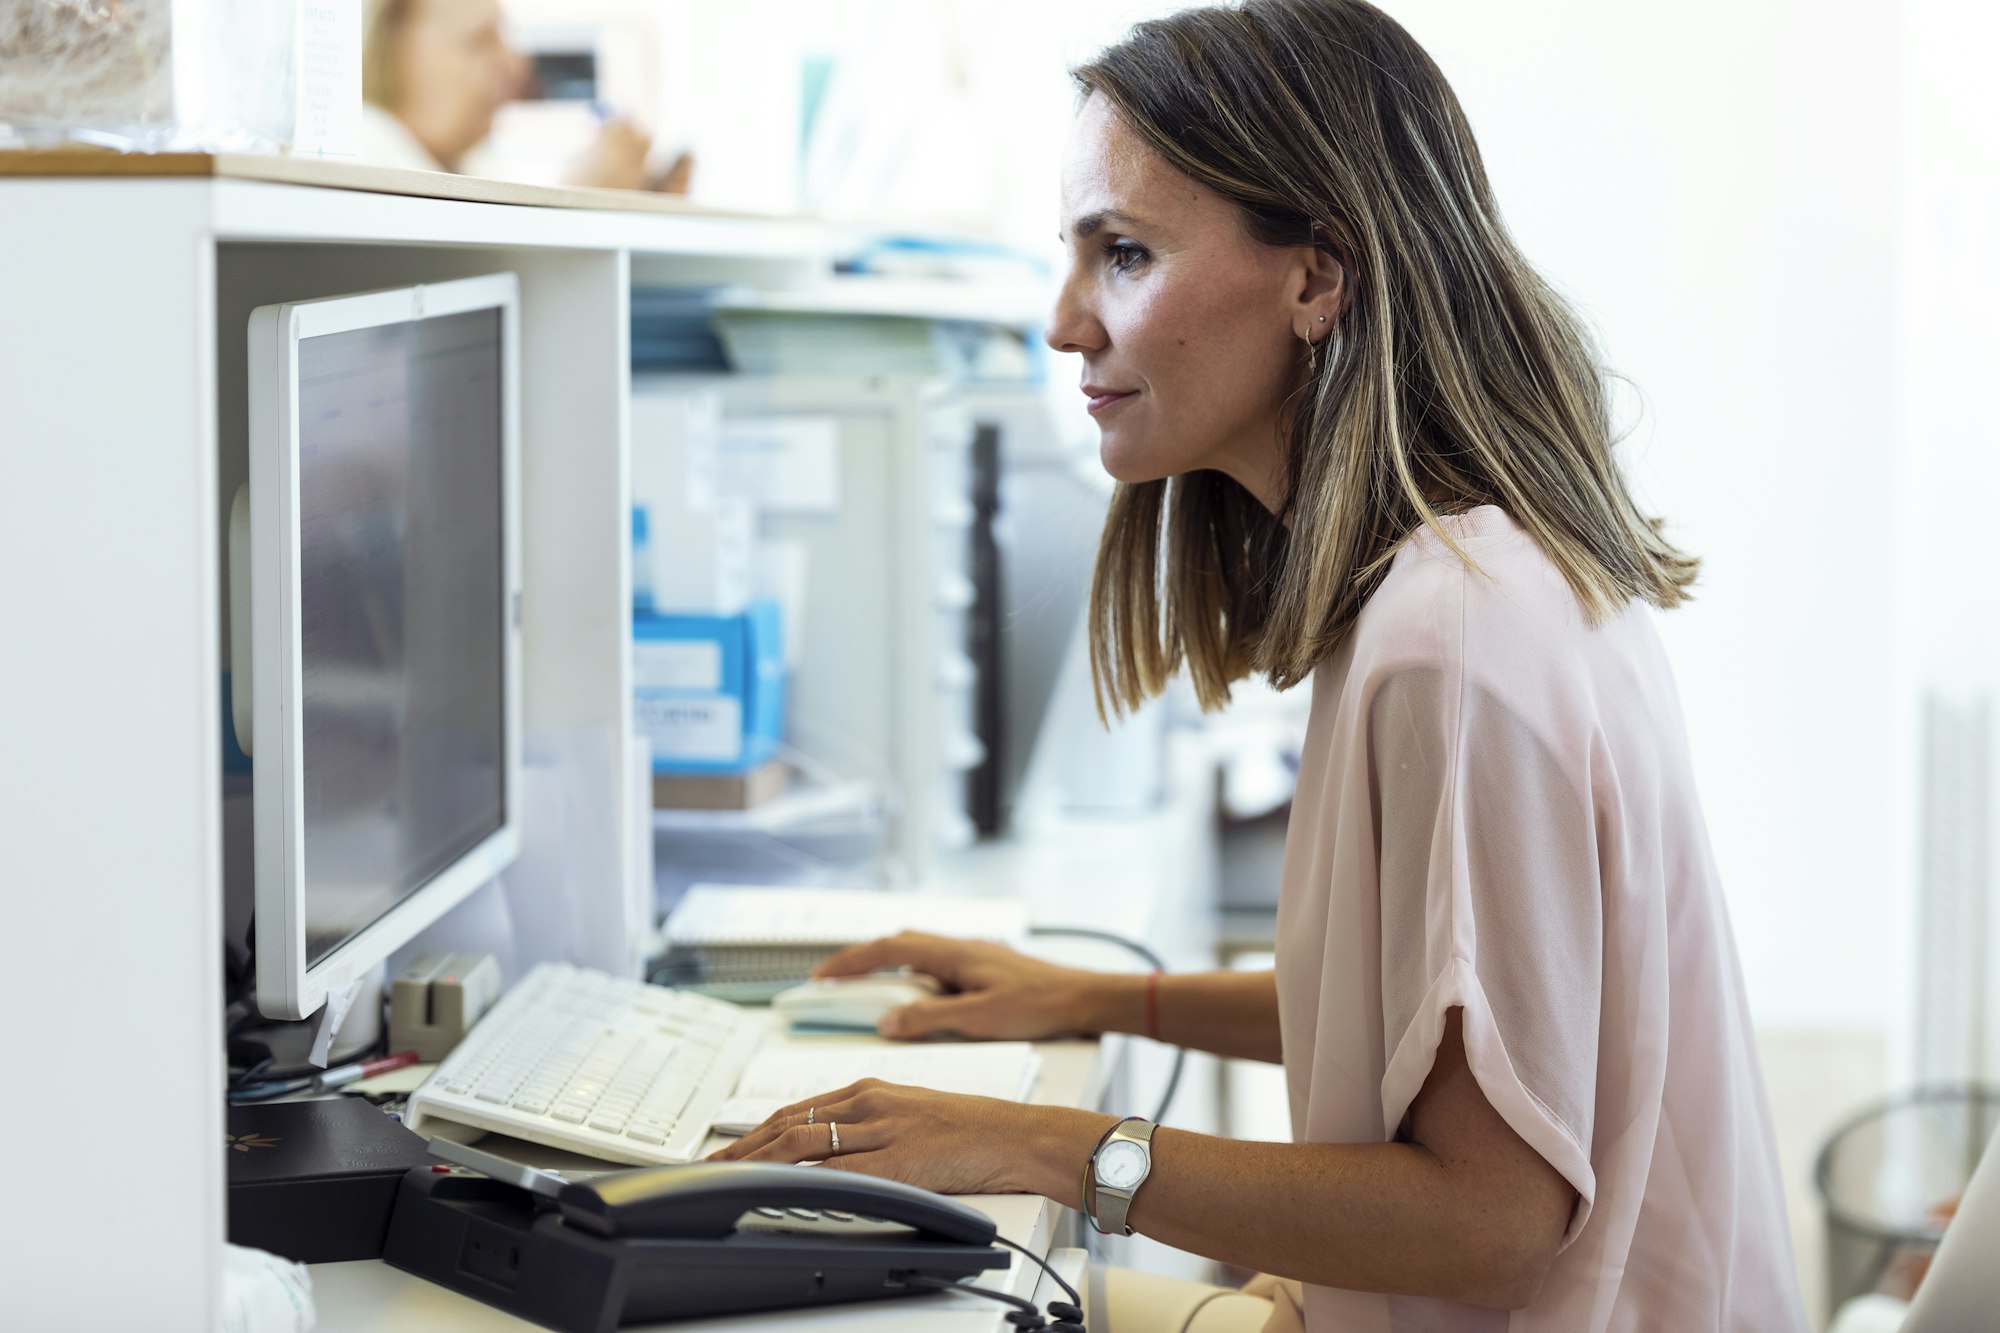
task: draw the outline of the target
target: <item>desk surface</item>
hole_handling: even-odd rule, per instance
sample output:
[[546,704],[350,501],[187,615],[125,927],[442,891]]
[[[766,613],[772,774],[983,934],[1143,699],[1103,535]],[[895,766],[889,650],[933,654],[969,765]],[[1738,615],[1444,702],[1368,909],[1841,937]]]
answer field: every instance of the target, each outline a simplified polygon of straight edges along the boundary
[[[313,1265],[312,1270],[320,1333],[501,1333],[538,1327],[377,1261]],[[751,1330],[797,1330],[801,1333],[994,1333],[1004,1329],[1005,1306],[984,1299],[943,1293],[888,1301],[653,1325],[663,1333],[747,1333]],[[1034,1100],[1043,1105],[1096,1106],[1105,1083],[1107,1049],[1093,1041],[1036,1042],[1043,1064]],[[993,1217],[1003,1237],[1047,1257],[1059,1208],[1039,1195],[968,1196],[963,1200]],[[1036,1292],[1042,1280],[1041,1269],[1015,1254],[1011,1267],[984,1275],[979,1282],[1025,1298]],[[807,1038],[814,1050],[846,1038]]]

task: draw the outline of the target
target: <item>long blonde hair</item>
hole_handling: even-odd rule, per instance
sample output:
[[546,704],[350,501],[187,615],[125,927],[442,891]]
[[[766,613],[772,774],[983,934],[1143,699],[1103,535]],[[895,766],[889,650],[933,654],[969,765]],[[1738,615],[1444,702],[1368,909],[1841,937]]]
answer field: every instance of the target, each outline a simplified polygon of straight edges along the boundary
[[1234,480],[1212,470],[1116,487],[1100,545],[1091,598],[1091,657],[1100,711],[1127,712],[1159,692],[1184,660],[1203,708],[1226,704],[1231,682],[1261,671],[1280,689],[1298,683],[1344,639],[1406,536],[1425,525],[1457,551],[1439,515],[1496,503],[1528,532],[1561,572],[1595,623],[1637,597],[1665,609],[1686,601],[1700,562],[1664,540],[1660,522],[1641,515],[1614,460],[1604,372],[1578,318],[1521,255],[1504,229],[1467,120],[1440,70],[1400,25],[1363,0],[1248,0],[1145,22],[1073,75],[1084,95],[1101,94],[1139,137],[1178,170],[1234,203],[1250,236],[1267,245],[1317,244],[1343,265],[1351,295],[1323,352],[1302,358],[1300,391],[1288,405],[1287,496],[1274,516]]

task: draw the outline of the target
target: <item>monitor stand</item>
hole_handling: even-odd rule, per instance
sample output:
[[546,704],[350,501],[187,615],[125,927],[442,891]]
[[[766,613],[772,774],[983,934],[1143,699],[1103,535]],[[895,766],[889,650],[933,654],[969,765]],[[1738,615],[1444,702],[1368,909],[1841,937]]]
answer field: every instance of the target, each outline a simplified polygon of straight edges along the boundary
[[[332,1068],[355,1059],[379,1044],[385,1025],[383,1015],[386,965],[379,965],[362,979],[357,997],[333,1037],[325,1067]],[[274,1069],[298,1069],[312,1065],[310,1055],[325,1015],[324,1011],[302,1020],[255,1018],[237,1031],[236,1039],[258,1042],[269,1050]]]

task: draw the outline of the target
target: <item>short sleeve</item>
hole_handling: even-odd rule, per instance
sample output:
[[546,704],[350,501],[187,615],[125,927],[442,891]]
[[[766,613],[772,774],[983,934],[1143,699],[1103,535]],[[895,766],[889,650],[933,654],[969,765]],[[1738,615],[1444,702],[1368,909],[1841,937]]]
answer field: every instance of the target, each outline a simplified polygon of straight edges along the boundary
[[1589,1215],[1595,1184],[1590,1158],[1602,986],[1603,914],[1596,832],[1586,773],[1569,771],[1526,717],[1456,671],[1425,667],[1400,670],[1380,682],[1369,709],[1370,762],[1377,826],[1385,1069],[1381,1091],[1384,1125],[1396,1134],[1433,1065],[1449,1009],[1460,1007],[1467,1062],[1488,1101],[1519,1136],[1568,1180],[1581,1196],[1563,1243],[1573,1240]]

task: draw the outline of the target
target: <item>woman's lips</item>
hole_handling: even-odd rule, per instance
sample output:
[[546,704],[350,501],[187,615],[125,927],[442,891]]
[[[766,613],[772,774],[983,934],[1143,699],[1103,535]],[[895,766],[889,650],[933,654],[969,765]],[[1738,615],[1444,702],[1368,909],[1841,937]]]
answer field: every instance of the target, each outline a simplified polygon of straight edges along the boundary
[[1110,407],[1135,395],[1136,391],[1104,392],[1092,393],[1088,403],[1088,411],[1095,415]]

